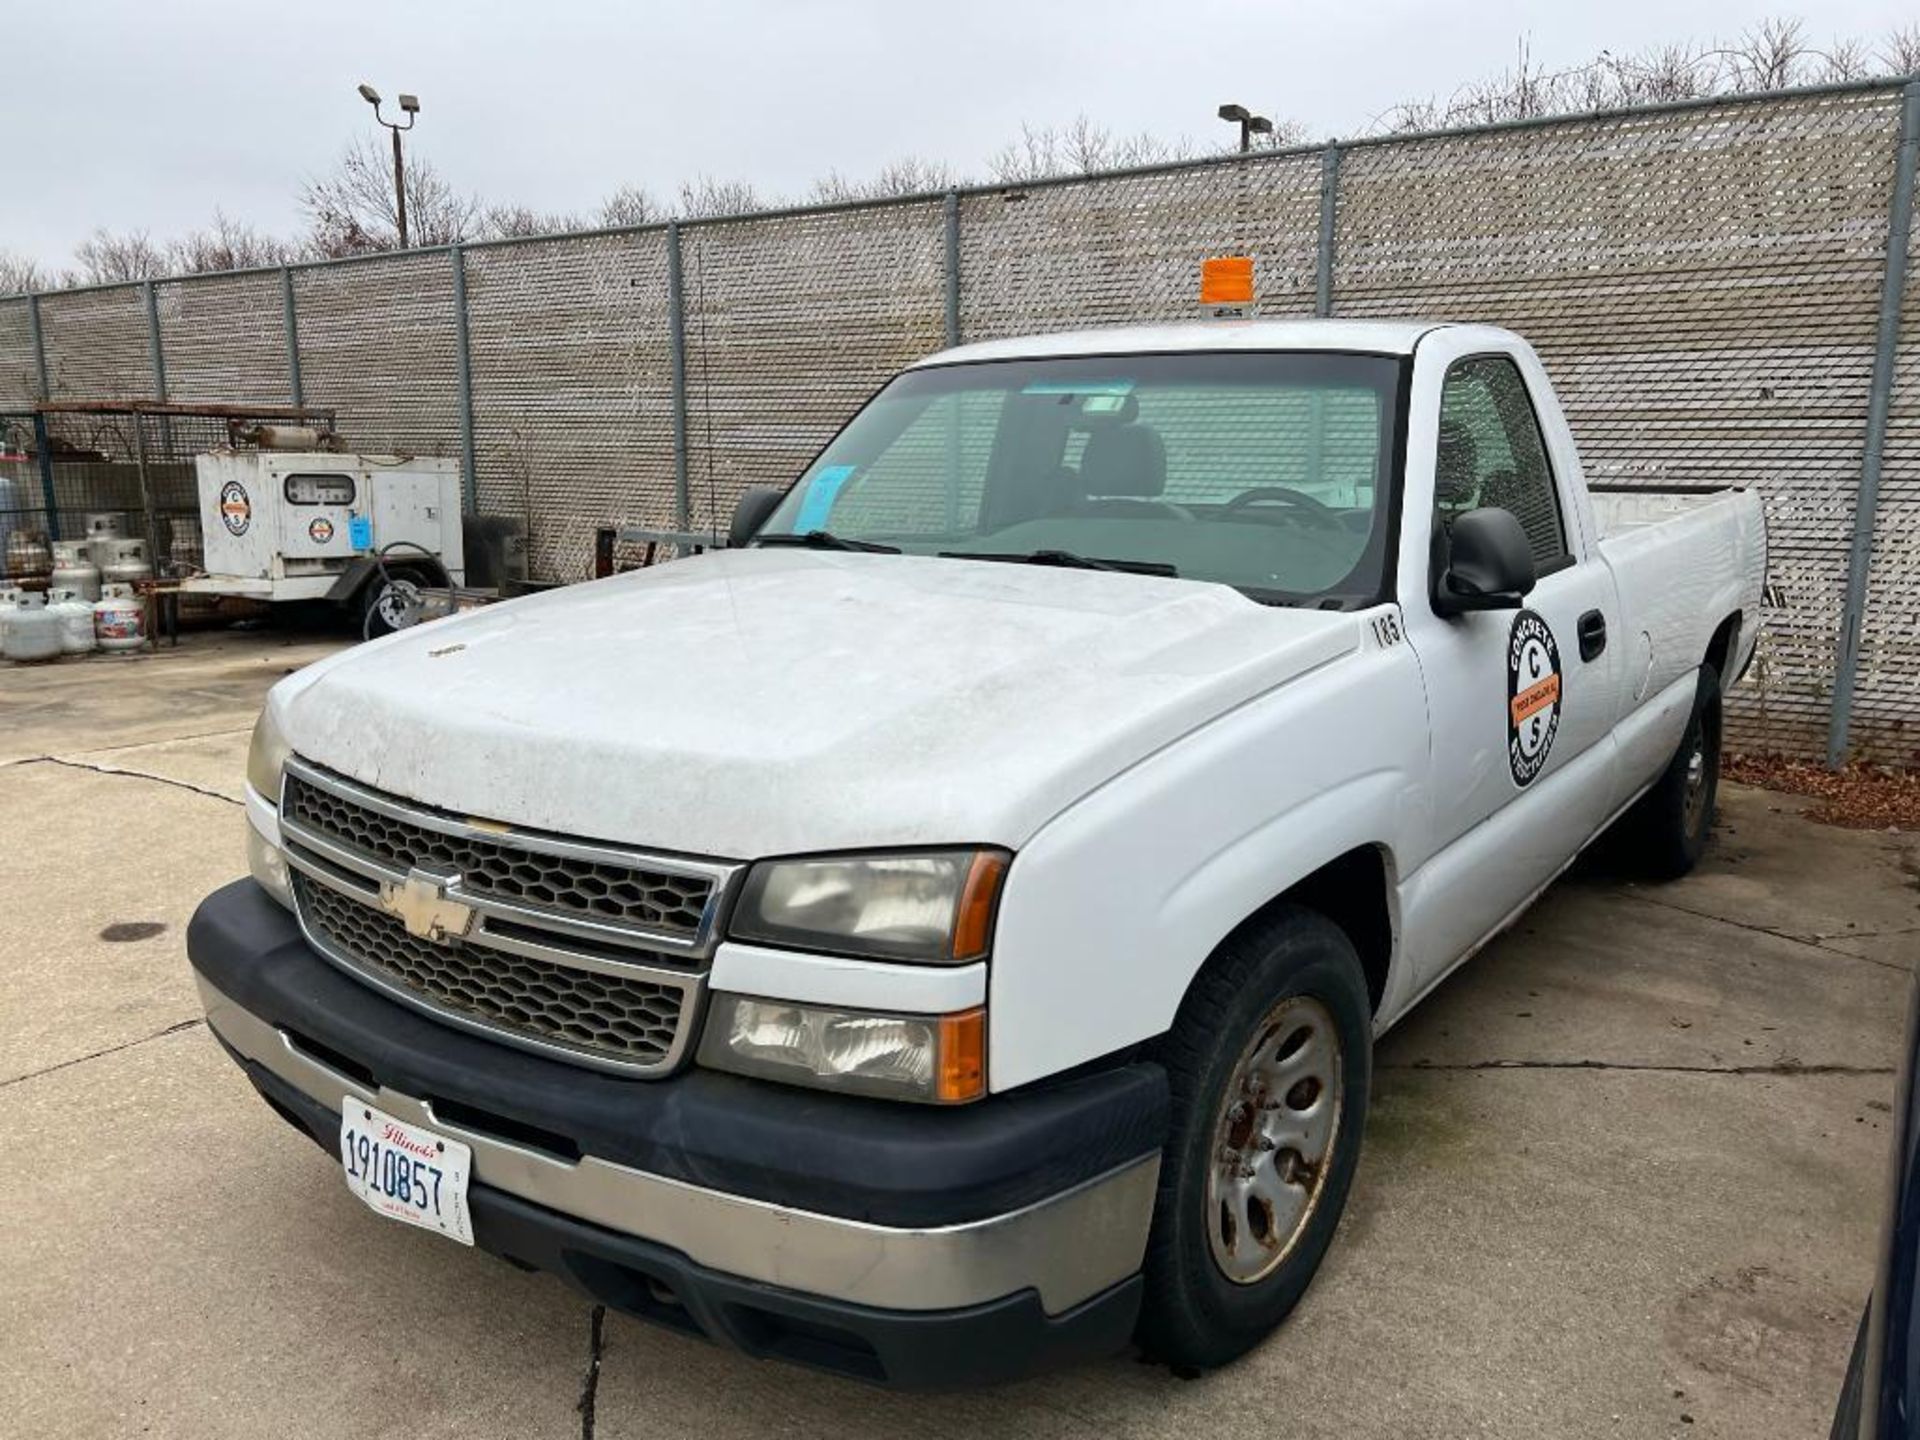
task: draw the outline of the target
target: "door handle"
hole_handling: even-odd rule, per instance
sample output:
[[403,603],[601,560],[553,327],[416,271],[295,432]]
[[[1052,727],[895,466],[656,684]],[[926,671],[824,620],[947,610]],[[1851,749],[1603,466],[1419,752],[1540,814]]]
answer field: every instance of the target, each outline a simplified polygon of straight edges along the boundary
[[1605,650],[1607,639],[1607,628],[1603,613],[1596,609],[1582,614],[1577,623],[1577,632],[1582,662],[1591,662]]

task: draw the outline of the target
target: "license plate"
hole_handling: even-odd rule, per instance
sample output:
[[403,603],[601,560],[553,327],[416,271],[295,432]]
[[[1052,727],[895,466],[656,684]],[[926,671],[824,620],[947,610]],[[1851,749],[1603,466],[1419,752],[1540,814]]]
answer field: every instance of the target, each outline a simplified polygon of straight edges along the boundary
[[441,1233],[467,1246],[474,1244],[466,1194],[471,1168],[471,1151],[467,1145],[399,1120],[349,1098],[342,1112],[340,1150],[348,1188],[374,1211],[390,1218]]

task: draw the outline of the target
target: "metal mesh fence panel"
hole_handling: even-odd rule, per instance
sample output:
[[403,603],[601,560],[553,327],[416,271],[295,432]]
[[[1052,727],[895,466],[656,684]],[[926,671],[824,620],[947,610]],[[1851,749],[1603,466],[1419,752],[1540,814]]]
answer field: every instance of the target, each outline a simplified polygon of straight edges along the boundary
[[350,448],[365,452],[458,457],[461,445],[451,256],[443,251],[296,270],[294,283],[304,392],[307,404],[336,409],[336,430]]
[[17,410],[28,408],[39,398],[38,370],[33,345],[30,301],[23,297],[0,301],[0,409]]
[[39,302],[51,397],[55,399],[110,399],[153,398],[155,394],[145,297],[138,285],[44,295]]
[[752,485],[786,485],[868,396],[898,368],[944,345],[944,211],[939,203],[914,204],[689,226],[682,231],[691,516],[695,528],[723,527],[738,494]]
[[623,522],[666,527],[675,522],[666,237],[660,230],[632,234],[479,249],[466,254],[468,321],[472,357],[479,511],[519,518],[526,528],[529,572],[541,580],[576,580],[591,572],[594,528]]
[[1908,763],[1920,762],[1920,224],[1911,235],[1901,328],[1876,516],[1874,547],[1863,618],[1850,748],[1870,756]]
[[1334,313],[1486,320],[1528,336],[1548,363],[1592,481],[1756,485],[1769,502],[1772,590],[1753,682],[1729,695],[1729,745],[1816,753],[1824,743],[1871,364],[1893,168],[1897,91],[1783,99],[1356,148],[1341,163]]
[[968,341],[1091,325],[1198,319],[1198,262],[1207,255],[1242,252],[1256,257],[1261,315],[1310,314],[1313,310],[1321,182],[1319,156],[1314,154],[1277,156],[1180,170],[1092,179],[968,196],[961,205],[962,331]]
[[291,392],[280,279],[276,273],[186,279],[157,285],[155,294],[170,401],[225,403],[289,403]]

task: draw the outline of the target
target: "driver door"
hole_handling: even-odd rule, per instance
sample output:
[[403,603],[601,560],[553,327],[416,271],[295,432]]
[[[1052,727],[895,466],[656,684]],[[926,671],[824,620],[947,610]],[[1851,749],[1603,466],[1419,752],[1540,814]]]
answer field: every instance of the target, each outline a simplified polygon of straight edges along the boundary
[[1603,822],[1611,765],[1615,604],[1605,564],[1588,558],[1564,477],[1556,474],[1525,377],[1512,355],[1488,354],[1464,357],[1450,365],[1442,386],[1428,566],[1429,586],[1447,564],[1446,536],[1454,518],[1480,506],[1499,506],[1518,517],[1532,549],[1538,581],[1519,610],[1480,611],[1442,619],[1426,604],[1409,599],[1406,625],[1428,689],[1432,741],[1431,884],[1445,896],[1417,939],[1416,972],[1430,980],[1547,882]]

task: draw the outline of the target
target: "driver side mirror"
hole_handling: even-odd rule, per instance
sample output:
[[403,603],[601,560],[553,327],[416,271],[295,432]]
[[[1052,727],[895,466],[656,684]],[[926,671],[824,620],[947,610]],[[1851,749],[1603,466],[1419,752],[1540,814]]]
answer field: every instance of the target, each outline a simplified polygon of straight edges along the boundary
[[784,498],[785,491],[776,488],[756,487],[747,490],[739,497],[729,525],[728,548],[738,548],[749,543]]
[[1455,518],[1444,547],[1445,567],[1437,576],[1432,601],[1435,612],[1445,618],[1475,610],[1518,609],[1537,581],[1530,543],[1518,519],[1503,507],[1483,506]]

